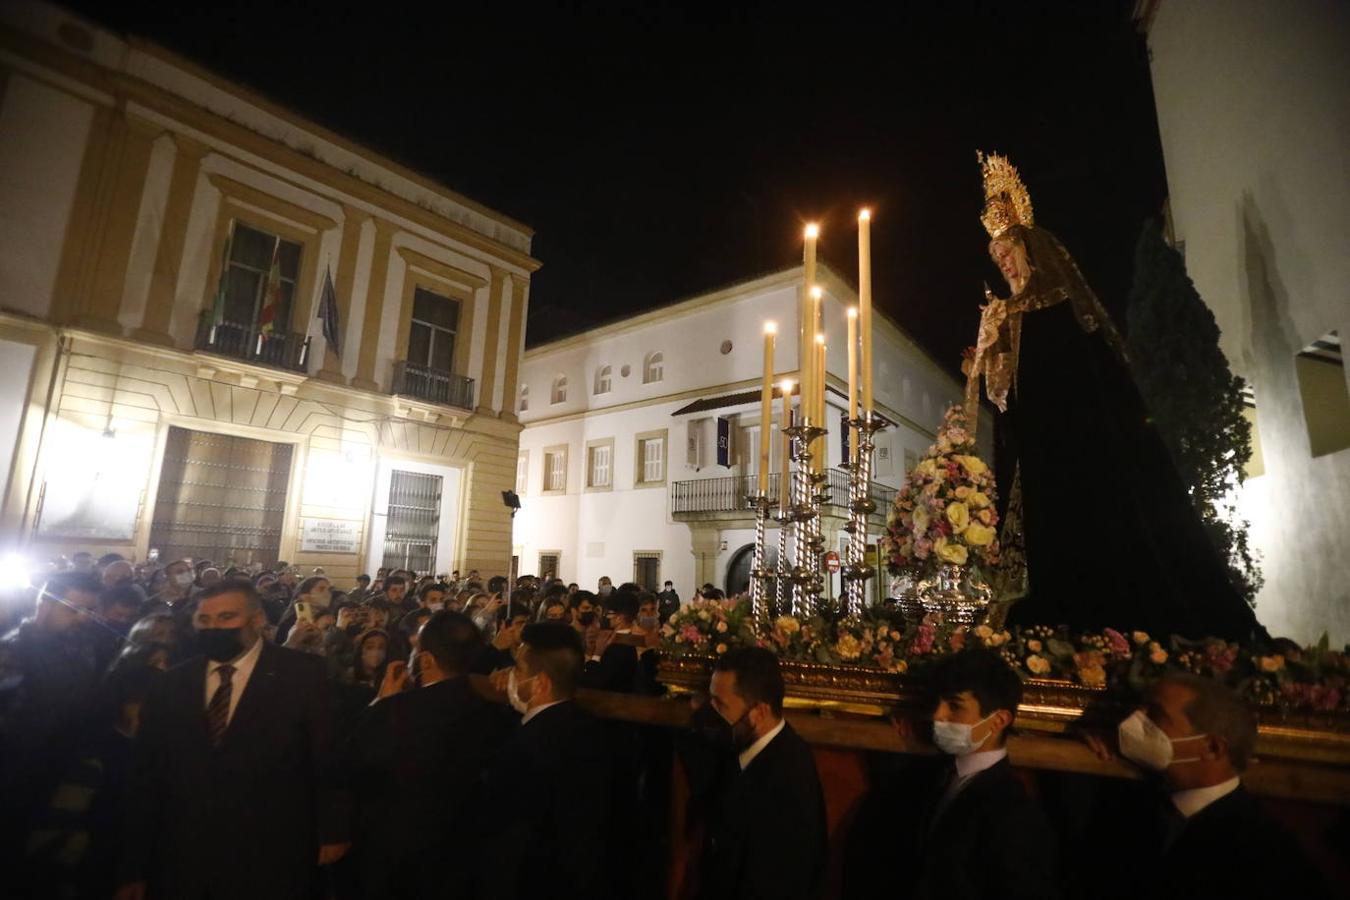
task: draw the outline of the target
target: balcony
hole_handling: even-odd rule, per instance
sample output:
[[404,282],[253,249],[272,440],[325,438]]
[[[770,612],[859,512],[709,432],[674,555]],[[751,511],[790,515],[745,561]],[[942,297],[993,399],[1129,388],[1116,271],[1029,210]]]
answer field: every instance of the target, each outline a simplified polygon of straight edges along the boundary
[[194,346],[196,350],[300,373],[306,373],[309,353],[309,338],[305,335],[287,332],[263,332],[256,325],[225,322],[214,322],[213,310],[205,310],[200,314]]
[[390,394],[470,410],[474,409],[474,380],[468,377],[403,361],[397,361],[394,365]]
[[[757,491],[757,476],[745,475],[674,482],[671,487],[672,514],[677,518],[717,518],[717,513],[749,515],[750,508],[749,497]],[[831,497],[827,505],[837,508],[837,514],[845,515],[849,489],[849,474],[845,470],[834,468],[827,470],[827,484]],[[885,516],[896,493],[896,489],[872,481],[871,494],[877,508],[875,515]],[[771,504],[778,505],[781,475],[773,472],[770,476],[768,493]]]

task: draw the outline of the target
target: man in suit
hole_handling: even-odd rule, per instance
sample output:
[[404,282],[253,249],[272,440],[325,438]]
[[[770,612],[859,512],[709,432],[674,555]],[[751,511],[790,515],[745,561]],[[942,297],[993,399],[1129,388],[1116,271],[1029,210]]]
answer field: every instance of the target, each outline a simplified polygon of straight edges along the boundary
[[[472,878],[478,870],[477,841],[484,811],[483,779],[486,768],[502,746],[511,724],[508,711],[481,698],[468,679],[485,647],[481,634],[468,616],[443,609],[434,613],[421,629],[414,665],[419,669],[419,688],[404,692],[409,673],[402,661],[389,664],[378,700],[366,710],[348,746],[358,807],[356,852],[364,896],[374,898],[472,897]],[[447,881],[447,871],[457,874]]]
[[719,898],[791,900],[819,895],[825,861],[826,829],[823,793],[810,749],[782,717],[784,685],[776,656],[763,648],[739,648],[726,653],[715,664],[710,687],[710,707],[728,724],[728,744],[737,756],[715,802],[700,878],[700,896],[708,900]]
[[1005,744],[1021,698],[1021,679],[999,656],[985,649],[970,649],[938,660],[930,672],[930,685],[935,704],[932,715],[933,741],[944,754],[940,766],[918,779],[919,807],[897,818],[895,871],[909,873],[897,883],[899,896],[917,898],[1052,898],[1060,896],[1053,833],[1044,813],[1011,770]]
[[[1249,706],[1231,690],[1213,679],[1172,672],[1150,688],[1144,706],[1119,724],[1118,739],[1120,754],[1159,781],[1167,796],[1161,813],[1139,830],[1139,847],[1132,848],[1142,864],[1134,867],[1129,888],[1120,895],[1168,898],[1218,897],[1329,896],[1326,884],[1290,833],[1277,824],[1242,784],[1241,775],[1255,750],[1257,722]],[[1111,756],[1101,741],[1088,741],[1102,758]]]
[[551,623],[535,623],[525,626],[513,668],[494,674],[494,682],[505,689],[512,706],[522,715],[521,722],[488,775],[488,794],[492,807],[486,832],[487,852],[480,896],[487,898],[547,897],[595,900],[604,896],[601,860],[609,835],[608,761],[604,741],[596,722],[578,708],[573,698],[582,677],[583,649],[580,636],[569,626]]
[[344,806],[330,779],[332,753],[325,667],[321,658],[276,647],[261,638],[266,621],[259,596],[248,581],[225,581],[201,593],[194,618],[201,655],[164,673],[145,703],[134,750],[119,900],[161,897],[175,900],[306,897],[319,866],[336,862],[348,848]]

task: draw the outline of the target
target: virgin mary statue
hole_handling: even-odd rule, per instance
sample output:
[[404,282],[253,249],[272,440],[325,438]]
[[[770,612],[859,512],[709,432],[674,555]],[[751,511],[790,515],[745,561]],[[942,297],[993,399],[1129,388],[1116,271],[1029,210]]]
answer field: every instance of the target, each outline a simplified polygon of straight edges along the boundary
[[1050,231],[1034,226],[1031,201],[1015,168],[1004,157],[980,154],[986,201],[981,219],[990,237],[989,252],[1012,292],[1005,300],[988,293],[976,346],[968,365],[967,404],[977,406],[980,375],[990,400],[999,410],[999,445],[1016,459],[1004,536],[1014,553],[1020,538],[1025,555],[1025,595],[1012,606],[1008,621],[1025,624],[1065,624],[1081,629],[1145,630],[1154,635],[1212,636],[1247,642],[1265,635],[1252,611],[1230,580],[1227,565],[1206,535],[1167,450],[1150,420],[1131,375],[1120,335],[1063,245]]

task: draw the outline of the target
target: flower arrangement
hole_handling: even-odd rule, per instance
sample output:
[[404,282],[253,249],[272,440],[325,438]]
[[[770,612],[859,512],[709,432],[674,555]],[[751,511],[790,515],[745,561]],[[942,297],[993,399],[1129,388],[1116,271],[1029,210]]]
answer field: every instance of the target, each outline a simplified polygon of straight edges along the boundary
[[958,403],[947,410],[935,444],[911,471],[896,496],[881,540],[888,569],[893,575],[930,576],[940,565],[973,566],[982,570],[991,567],[998,559],[996,496],[993,472],[976,454],[974,437],[968,429],[964,408]]
[[755,645],[770,649],[786,661],[870,668],[902,674],[929,660],[970,647],[984,647],[999,654],[1022,678],[1067,681],[1090,687],[1134,694],[1168,671],[1185,671],[1222,681],[1256,704],[1316,712],[1350,712],[1350,653],[1330,650],[1326,637],[1315,647],[1300,648],[1283,641],[1280,653],[1258,652],[1216,639],[1157,638],[1143,631],[1124,633],[1108,627],[1099,632],[1073,633],[1067,629],[1042,626],[997,630],[983,624],[968,628],[933,617],[907,623],[884,608],[830,622],[824,615],[801,619],[785,615],[754,628],[747,600],[695,601],[674,614],[662,629],[665,651],[675,658],[683,655],[720,656],[733,647]]

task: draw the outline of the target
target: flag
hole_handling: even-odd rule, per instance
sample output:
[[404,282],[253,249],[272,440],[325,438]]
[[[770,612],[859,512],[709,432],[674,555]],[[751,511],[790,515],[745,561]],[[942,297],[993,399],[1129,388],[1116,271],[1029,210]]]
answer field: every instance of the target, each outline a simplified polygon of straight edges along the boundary
[[319,317],[322,321],[322,333],[335,358],[340,358],[340,330],[339,313],[335,289],[331,275],[331,269],[326,266],[319,310]]
[[230,257],[232,248],[233,222],[227,234],[227,239],[223,251],[218,284],[213,306],[212,323],[213,329],[222,323],[225,309]]
[[262,304],[258,318],[259,331],[265,334],[271,334],[274,330],[274,324],[281,298],[281,280],[279,256],[280,237],[275,242],[270,266],[264,290]]

